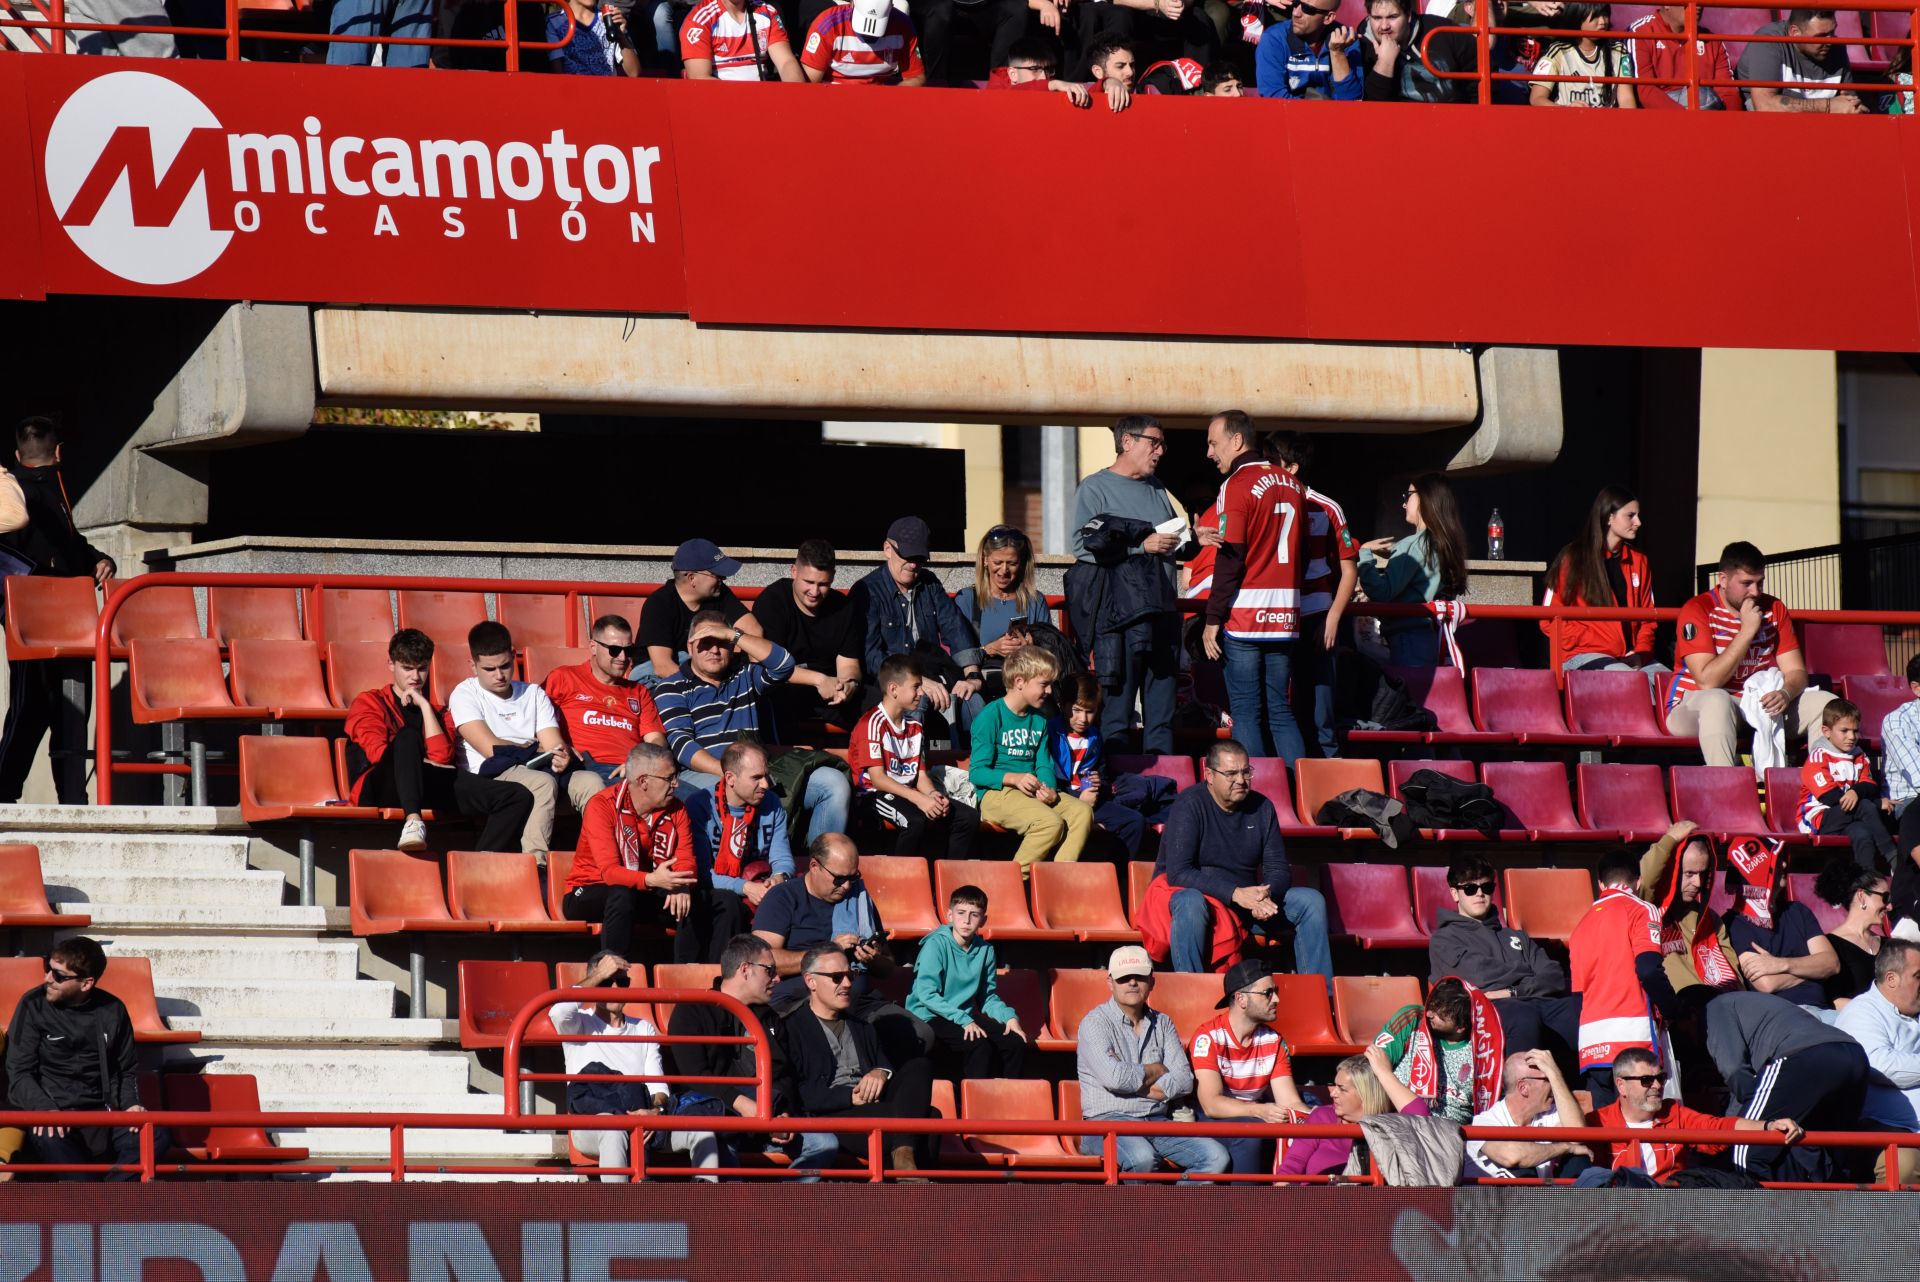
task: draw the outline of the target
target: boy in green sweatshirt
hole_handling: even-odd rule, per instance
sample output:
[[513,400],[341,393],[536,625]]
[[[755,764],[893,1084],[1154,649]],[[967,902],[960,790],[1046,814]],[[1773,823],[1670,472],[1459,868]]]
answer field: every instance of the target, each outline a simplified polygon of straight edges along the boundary
[[997,957],[992,945],[978,937],[987,917],[987,895],[977,887],[968,884],[953,891],[949,899],[948,924],[922,939],[915,961],[913,985],[905,1006],[933,1029],[942,1057],[958,1062],[960,1079],[975,1079],[1021,1076],[1028,1037],[1013,1009],[998,994],[996,985]]
[[1036,646],[1023,646],[1007,658],[1002,668],[1006,696],[988,705],[972,722],[969,777],[976,789],[981,820],[1023,836],[1015,857],[1025,878],[1032,864],[1041,860],[1077,861],[1093,826],[1093,810],[1077,799],[1059,792],[1051,753],[1047,750],[1048,722],[1038,710],[1058,672],[1050,653]]

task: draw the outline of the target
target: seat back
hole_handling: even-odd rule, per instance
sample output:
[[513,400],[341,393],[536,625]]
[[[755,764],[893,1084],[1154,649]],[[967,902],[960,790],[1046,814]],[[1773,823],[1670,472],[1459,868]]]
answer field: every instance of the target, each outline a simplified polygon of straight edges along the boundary
[[966,885],[973,885],[986,893],[989,902],[988,937],[995,928],[1031,928],[1035,925],[1029,912],[1026,889],[1022,882],[1018,865],[1008,860],[943,860],[934,862],[935,900],[938,905],[946,904],[954,890]]
[[1333,981],[1333,1008],[1336,1026],[1344,1040],[1364,1046],[1371,1043],[1388,1019],[1403,1006],[1423,1002],[1420,980],[1411,976],[1334,976]]
[[860,876],[888,931],[904,938],[916,937],[938,929],[945,919],[931,897],[927,859],[913,856],[863,856],[860,862]]
[[1100,969],[1056,969],[1052,972],[1048,1000],[1048,1028],[1054,1036],[1063,1040],[1077,1040],[1078,1023],[1091,1010],[1110,999],[1105,970]]
[[1330,863],[1324,869],[1329,930],[1337,936],[1349,936],[1369,946],[1416,946],[1426,935],[1414,919],[1406,871],[1401,865]]
[[1767,821],[1766,832],[1777,834],[1798,832],[1798,813],[1801,796],[1800,770],[1790,767],[1774,767],[1767,769],[1765,776],[1765,816]]
[[1847,910],[1829,903],[1816,895],[1814,887],[1818,877],[1817,873],[1790,873],[1788,877],[1791,901],[1803,904],[1813,913],[1823,932],[1831,932],[1845,921]]
[[[435,650],[431,661],[430,678],[431,696],[436,706],[447,707],[455,687],[474,676],[473,662],[469,648],[463,640],[456,644],[449,644],[436,638]],[[448,726],[449,733],[453,733],[453,726]]]
[[[555,964],[555,987],[560,989],[581,987],[587,970],[586,962],[561,962]],[[656,1029],[664,1029],[664,1023],[657,1018],[655,1008],[649,1003],[630,1001],[624,1004],[626,1018],[630,1021],[646,1020],[654,1025]],[[651,986],[646,967],[637,963],[629,966],[629,987],[637,988]],[[545,1021],[547,1036],[557,1036],[550,1021]],[[535,1026],[544,1021],[535,1020]]]
[[231,642],[229,653],[231,683],[235,702],[242,705],[275,708],[326,708],[330,704],[317,643],[301,640],[241,639]]
[[1585,869],[1565,868],[1513,868],[1506,871],[1504,881],[1509,925],[1538,938],[1567,941],[1576,926],[1592,906],[1595,897],[1591,876]]
[[595,595],[586,596],[584,616],[588,627],[598,618],[611,614],[624,619],[632,630],[638,628],[640,612],[644,604],[644,598],[624,595]]
[[1130,924],[1138,927],[1144,900],[1154,878],[1154,863],[1136,860],[1128,863],[1128,919]]
[[218,710],[233,708],[221,660],[218,643],[209,639],[168,639],[136,638],[132,645],[128,679],[135,721],[152,720],[169,708]]
[[513,922],[544,922],[550,920],[539,883],[536,861],[529,855],[515,851],[452,851],[447,854],[447,902],[451,916],[457,920]]
[[1151,1006],[1167,1014],[1174,1024],[1183,1045],[1189,1047],[1199,1028],[1219,1013],[1217,1007],[1223,992],[1222,976],[1209,973],[1157,972],[1150,1000]]
[[1478,783],[1475,765],[1471,761],[1452,760],[1414,759],[1410,760],[1395,760],[1388,763],[1388,776],[1390,795],[1397,798],[1401,796],[1402,785],[1414,774],[1422,770],[1432,770],[1465,783]]
[[[1048,1082],[1032,1079],[967,1079],[960,1083],[960,1104],[962,1116],[971,1121],[994,1119],[1022,1121],[1053,1120],[1053,1091]],[[1058,1146],[1053,1136],[1034,1134],[999,1135],[979,1134],[969,1136],[967,1142],[977,1152],[992,1155],[1058,1155]]]
[[1876,676],[1889,674],[1884,628],[1879,624],[1795,622],[1808,671],[1837,679],[1847,676]]
[[1483,769],[1483,780],[1493,791],[1496,798],[1512,812],[1521,827],[1533,830],[1557,830],[1578,829],[1583,826],[1575,816],[1569,798],[1565,768],[1560,762],[1498,762],[1488,761]]
[[546,867],[546,902],[550,917],[555,921],[566,920],[561,906],[566,890],[576,852],[548,850]]
[[1747,767],[1675,766],[1671,771],[1674,811],[1678,817],[1690,820],[1708,833],[1747,834],[1767,831],[1760,811],[1753,773]]
[[387,589],[337,588],[319,588],[309,591],[307,612],[309,637],[319,643],[378,642],[383,648],[390,641],[395,630],[391,599]]
[[10,1026],[15,1008],[22,997],[46,982],[45,962],[39,957],[0,956],[0,1026]]
[[42,865],[37,845],[25,843],[0,843],[0,920],[11,914],[26,916],[43,916],[53,914],[45,890]]
[[[1477,675],[1482,668],[1516,669],[1521,666],[1518,621],[1484,618],[1458,630],[1457,640],[1466,664]],[[1530,631],[1534,624],[1528,623]]]
[[302,640],[298,588],[213,586],[208,589],[208,633],[224,646],[236,640]]
[[92,655],[99,616],[98,596],[92,578],[14,575],[4,578],[5,622],[9,658],[21,658],[31,651],[57,649]]
[[1281,1034],[1295,1054],[1328,1053],[1331,1048],[1345,1041],[1335,1028],[1325,977],[1313,974],[1276,973],[1272,976],[1279,1004],[1273,1026]]
[[526,680],[535,684],[543,683],[547,676],[558,668],[578,665],[587,661],[590,648],[583,646],[537,644],[526,647],[524,661]]
[[1634,671],[1576,671],[1566,673],[1566,722],[1572,731],[1583,734],[1644,737],[1656,737],[1665,733],[1655,718],[1652,691],[1645,674]]
[[443,893],[438,861],[395,850],[373,850],[357,849],[349,851],[350,913],[355,934],[363,934],[362,924],[378,924],[402,921],[453,921]]
[[1913,698],[1910,687],[1904,675],[1847,675],[1840,679],[1843,696],[1861,709],[1861,733],[1864,738],[1877,741],[1882,738],[1882,724],[1886,716]]
[[[719,965],[710,963],[664,963],[653,968],[652,986],[656,988],[705,991],[710,990],[720,974]],[[677,1003],[658,1001],[653,1004],[656,1025],[663,1033],[668,1030]]]
[[323,806],[340,800],[327,739],[283,736],[241,736],[238,741],[238,757],[242,811],[244,816],[250,807],[293,806]]
[[1295,765],[1296,776],[1297,814],[1306,824],[1313,824],[1322,806],[1341,792],[1358,788],[1384,793],[1385,787],[1380,761],[1367,759],[1331,759],[1302,757]]
[[1275,806],[1277,822],[1284,828],[1304,826],[1294,804],[1291,778],[1284,760],[1276,757],[1250,757],[1252,772],[1251,789],[1267,798]]
[[[1436,926],[1438,914],[1442,909],[1453,909],[1454,905],[1447,879],[1448,867],[1436,865],[1415,865],[1410,869],[1412,876],[1414,918],[1422,930],[1431,935]],[[1496,908],[1504,908],[1504,898],[1496,878],[1494,901]]]
[[533,646],[571,646],[578,642],[578,621],[569,610],[570,602],[566,594],[506,593],[497,594],[496,603],[499,620],[511,633],[516,647],[523,650]]
[[111,646],[117,650],[125,650],[136,639],[168,640],[200,638],[202,634],[193,588],[177,586],[161,586],[140,590],[127,597],[116,612],[110,630]]
[[118,998],[127,1009],[136,1040],[145,1040],[149,1035],[158,1034],[169,1039],[173,1036],[162,1019],[158,1010],[150,959],[120,954],[109,956],[97,986]]
[[1047,1026],[1048,1014],[1047,978],[1044,972],[1027,969],[1009,969],[996,975],[996,989],[1000,997],[1014,1010],[1030,1039]]
[[1581,764],[1575,766],[1580,818],[1584,826],[1599,830],[1645,833],[1660,833],[1673,823],[1662,769],[1652,764]]
[[1504,733],[1524,734],[1565,735],[1568,729],[1561,707],[1560,692],[1552,672],[1544,669],[1498,668],[1475,668],[1473,687],[1473,705],[1476,721],[1485,730]]
[[[256,1077],[251,1074],[212,1073],[168,1073],[161,1074],[162,1094],[167,1111],[194,1113],[198,1112],[255,1113],[262,1112]],[[174,1146],[182,1148],[203,1148],[238,1147],[254,1149],[275,1147],[271,1138],[260,1124],[171,1127]]]
[[415,628],[434,638],[439,646],[457,643],[464,657],[467,633],[474,625],[488,619],[485,596],[479,592],[401,589],[397,592],[400,628]]
[[1468,706],[1465,683],[1461,673],[1449,664],[1430,669],[1391,668],[1391,672],[1406,685],[1410,696],[1419,704],[1435,715],[1438,731],[1453,734],[1477,732]]
[[1031,890],[1034,922],[1042,928],[1088,930],[1129,930],[1129,922],[1122,907],[1115,869],[1104,862],[1064,862],[1040,861],[1031,868]]
[[458,1000],[461,1047],[471,1050],[505,1045],[514,1017],[529,1001],[553,987],[547,963],[538,961],[487,961],[464,959],[458,963]]
[[1181,790],[1199,781],[1194,757],[1178,755],[1116,755],[1111,758],[1111,772],[1115,775],[1130,773],[1145,776],[1171,779]]
[[392,684],[392,673],[388,657],[388,640],[377,641],[336,641],[328,643],[326,652],[327,664],[326,678],[329,697],[335,707],[347,708],[360,693]]

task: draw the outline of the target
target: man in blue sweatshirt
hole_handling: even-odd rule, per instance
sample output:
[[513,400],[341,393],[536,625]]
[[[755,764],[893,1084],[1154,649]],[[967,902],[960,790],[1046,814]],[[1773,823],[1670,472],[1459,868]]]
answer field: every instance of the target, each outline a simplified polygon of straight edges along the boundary
[[1336,22],[1340,0],[1295,0],[1288,23],[1267,27],[1259,42],[1256,59],[1258,97],[1283,99],[1320,98],[1357,102],[1363,97],[1364,81],[1362,65],[1347,55],[1356,37],[1353,30]]
[[1271,937],[1283,921],[1293,928],[1296,972],[1332,975],[1324,898],[1317,890],[1290,886],[1290,869],[1272,801],[1251,790],[1251,762],[1244,747],[1231,739],[1215,742],[1204,762],[1204,782],[1181,791],[1167,817],[1155,871],[1175,887],[1170,903],[1172,964],[1177,971],[1198,973],[1209,970],[1214,911],[1210,899],[1236,913],[1247,929]]

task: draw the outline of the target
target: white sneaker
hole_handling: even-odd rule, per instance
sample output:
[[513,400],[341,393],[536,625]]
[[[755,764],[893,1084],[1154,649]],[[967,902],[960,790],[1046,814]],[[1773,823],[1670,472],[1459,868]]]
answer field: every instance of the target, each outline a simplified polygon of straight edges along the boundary
[[416,817],[405,820],[397,845],[400,851],[416,852],[427,849],[427,835],[424,821]]

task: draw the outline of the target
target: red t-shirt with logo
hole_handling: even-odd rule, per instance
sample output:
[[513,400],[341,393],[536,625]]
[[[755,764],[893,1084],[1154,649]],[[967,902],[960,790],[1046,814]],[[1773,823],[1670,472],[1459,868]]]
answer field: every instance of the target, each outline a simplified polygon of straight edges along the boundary
[[682,61],[711,59],[716,79],[756,81],[760,79],[759,52],[790,41],[778,12],[768,5],[753,6],[745,13],[736,15],[718,0],[711,0],[691,10],[680,31],[680,54]]
[[853,5],[840,2],[824,12],[812,23],[801,57],[803,65],[825,73],[828,84],[896,84],[906,78],[924,77],[925,72],[912,19],[897,9],[890,11],[887,32],[871,39],[858,34],[853,25]]
[[647,733],[666,734],[649,691],[634,681],[611,686],[599,680],[588,663],[554,669],[541,683],[565,727],[574,751],[591,756],[601,765],[620,765]]
[[1207,1069],[1220,1074],[1227,1093],[1237,1099],[1253,1102],[1272,1100],[1271,1083],[1274,1078],[1291,1076],[1290,1060],[1284,1039],[1269,1025],[1258,1025],[1244,1044],[1234,1041],[1229,1012],[1223,1012],[1196,1030],[1191,1049],[1191,1065],[1194,1070]]
[[[1739,611],[1727,605],[1720,591],[1716,588],[1690,599],[1679,611],[1676,634],[1675,662],[1676,676],[1669,695],[1668,710],[1677,706],[1683,694],[1700,688],[1684,661],[1691,654],[1719,655],[1726,649],[1740,629]],[[1761,671],[1777,667],[1777,655],[1800,649],[1787,609],[1777,598],[1762,594],[1757,599],[1764,618],[1744,656],[1723,688],[1735,699],[1741,695],[1745,680]]]

